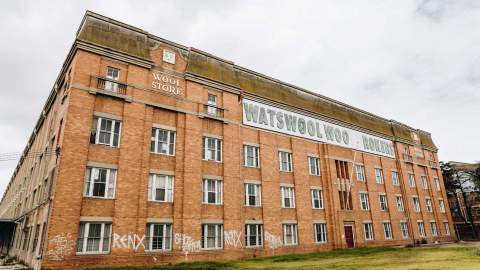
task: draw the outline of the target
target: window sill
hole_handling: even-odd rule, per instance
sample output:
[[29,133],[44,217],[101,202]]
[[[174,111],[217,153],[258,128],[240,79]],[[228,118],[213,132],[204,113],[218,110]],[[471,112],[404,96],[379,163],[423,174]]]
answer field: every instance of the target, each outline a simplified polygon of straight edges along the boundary
[[76,255],[79,256],[84,256],[99,255],[106,255],[110,254],[109,250],[108,252],[76,252]]
[[323,245],[327,244],[327,241],[323,242],[315,242],[316,245]]
[[244,205],[245,207],[256,208],[262,208],[262,205]]
[[173,204],[173,202],[167,201],[158,201],[148,200],[149,203],[153,203],[158,204],[156,203],[163,204]]
[[172,250],[170,249],[166,250],[145,250],[146,253],[155,253],[159,254],[157,253],[166,254],[172,254]]
[[260,246],[245,246],[245,248],[250,249],[263,249],[264,248],[263,245],[258,245]]
[[223,250],[223,246],[222,248],[201,248],[201,250],[206,251],[222,251]]
[[323,206],[322,208],[312,208],[312,210],[324,210]]
[[223,161],[219,161],[213,160],[202,159],[202,161],[211,162],[219,163],[223,163]]
[[206,205],[219,206],[223,206],[223,202],[222,204],[218,203],[220,204],[214,203],[210,203],[202,202],[202,205]]
[[248,168],[256,169],[260,169],[259,165],[258,167],[256,166],[251,166],[243,165],[243,167]]
[[91,196],[85,196],[84,194],[83,198],[93,199],[106,200],[115,200],[115,198],[107,198],[103,197]]
[[285,247],[294,246],[298,246],[298,243],[295,243],[291,244],[284,244]]
[[111,149],[119,149],[119,146],[112,146],[104,144],[92,143],[89,144],[94,145],[100,147]]
[[167,154],[152,152],[150,152],[151,154],[160,156],[175,157],[175,154]]

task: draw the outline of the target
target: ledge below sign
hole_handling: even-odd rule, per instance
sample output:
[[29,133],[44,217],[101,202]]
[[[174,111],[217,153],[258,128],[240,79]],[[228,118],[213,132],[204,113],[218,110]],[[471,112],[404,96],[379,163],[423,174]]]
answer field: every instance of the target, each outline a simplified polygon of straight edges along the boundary
[[388,140],[334,124],[302,114],[272,106],[248,99],[243,99],[243,124],[250,126],[282,133],[295,136],[349,148],[374,154],[395,158],[394,148],[392,141]]

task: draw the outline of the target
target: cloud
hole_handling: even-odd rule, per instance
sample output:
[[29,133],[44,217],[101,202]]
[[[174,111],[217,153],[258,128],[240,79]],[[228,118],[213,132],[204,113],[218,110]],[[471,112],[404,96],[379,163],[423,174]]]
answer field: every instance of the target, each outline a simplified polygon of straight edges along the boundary
[[[457,0],[353,1],[247,1],[144,1],[126,2],[112,1],[50,1],[40,4],[36,1],[5,1],[0,4],[0,34],[2,38],[0,45],[0,77],[2,84],[0,95],[0,153],[22,151],[71,44],[85,10],[89,9],[144,29],[155,35],[189,46],[201,49],[256,71],[342,101],[387,118],[391,118],[430,132],[439,148],[441,160],[475,161],[480,148],[476,138],[480,131],[477,118],[480,113],[480,57],[477,52],[480,45],[480,3],[476,1]],[[0,193],[9,179],[15,164],[3,163],[0,167]]]

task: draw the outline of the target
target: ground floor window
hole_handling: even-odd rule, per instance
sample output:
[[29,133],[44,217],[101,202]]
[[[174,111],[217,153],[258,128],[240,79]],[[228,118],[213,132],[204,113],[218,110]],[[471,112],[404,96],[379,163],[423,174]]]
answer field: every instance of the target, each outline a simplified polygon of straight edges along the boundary
[[111,229],[111,224],[109,223],[85,222],[81,222],[79,228],[77,243],[77,253],[105,253],[109,252],[110,247]]
[[327,228],[325,223],[316,223],[318,224],[314,224],[315,234],[315,242],[318,243],[326,243],[327,241]]
[[373,225],[372,223],[364,223],[364,234],[365,240],[374,240],[374,236]]
[[445,235],[450,235],[449,224],[448,222],[445,222],[443,223],[445,231]]
[[295,224],[285,224],[283,225],[284,237],[284,245],[297,245],[297,225]]
[[431,228],[432,236],[438,236],[438,232],[436,222],[430,222]]
[[262,239],[263,226],[260,224],[247,224],[245,227],[245,238],[246,246],[251,247],[260,247],[264,244],[262,244],[263,237]]
[[385,239],[392,239],[393,237],[391,223],[389,222],[384,222],[383,225],[384,229],[384,233]]
[[146,233],[147,244],[148,250],[153,251],[164,251],[171,250],[172,240],[172,224],[150,223],[152,224],[147,224]]
[[409,237],[408,226],[407,222],[403,221],[401,222],[400,223],[400,227],[402,235],[403,238],[407,238]]
[[203,224],[202,227],[202,248],[205,249],[222,249],[223,247],[223,225],[221,224]]
[[417,223],[419,234],[422,237],[426,237],[425,229],[424,224],[423,222],[417,222]]

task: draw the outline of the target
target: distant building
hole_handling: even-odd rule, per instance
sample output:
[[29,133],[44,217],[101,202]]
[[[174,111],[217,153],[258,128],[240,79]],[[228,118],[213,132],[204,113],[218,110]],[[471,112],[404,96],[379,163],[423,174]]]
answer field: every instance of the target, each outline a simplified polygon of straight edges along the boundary
[[[447,195],[453,220],[459,239],[466,240],[476,238],[480,238],[480,191],[471,180],[468,175],[460,173],[460,177],[466,178],[465,179],[461,189],[456,189],[447,187]],[[480,167],[480,163],[448,162],[460,170],[471,170]],[[476,237],[473,230],[477,233]]]
[[[78,31],[74,42],[0,204],[0,222],[14,228],[13,239],[2,242],[6,250],[34,268],[58,269],[130,265],[142,266],[197,260],[222,260],[359,247],[411,244],[424,238],[429,242],[456,240],[442,176],[438,166],[437,149],[429,133],[376,115],[249,70],[207,53],[160,38],[143,30],[88,11]],[[284,57],[291,57],[291,52],[285,52]]]

